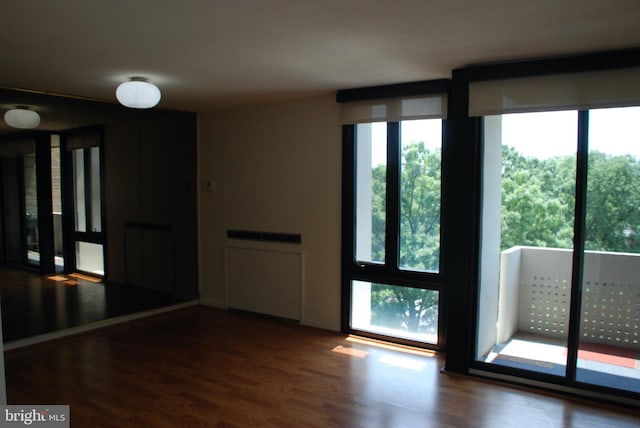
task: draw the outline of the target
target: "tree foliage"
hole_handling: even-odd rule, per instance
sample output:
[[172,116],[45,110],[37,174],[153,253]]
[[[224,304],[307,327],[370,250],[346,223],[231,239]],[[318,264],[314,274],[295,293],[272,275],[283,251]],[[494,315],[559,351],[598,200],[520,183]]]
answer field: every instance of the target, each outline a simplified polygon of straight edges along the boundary
[[640,252],[640,162],[632,156],[611,156],[598,152],[590,153],[589,162],[587,213],[585,225],[585,245],[586,249],[617,252]]
[[[562,156],[542,160],[523,156],[511,148],[504,146],[503,151],[501,248],[505,249],[518,245],[560,248],[573,248],[575,202],[576,161],[574,156]],[[615,156],[592,150],[588,157],[587,190],[587,204],[585,224],[585,249],[615,252],[640,252],[640,163],[632,156]]]
[[560,248],[571,248],[573,240],[573,217],[575,202],[575,160],[572,156],[554,158],[547,160],[525,157],[512,148],[503,145],[501,241],[502,250],[518,245]]
[[401,175],[400,236],[400,266],[404,268],[437,272],[439,267],[440,241],[441,161],[440,151],[429,151],[421,141],[403,146]]
[[[576,156],[563,156],[541,159],[524,156],[512,148],[503,145],[502,172],[501,250],[518,245],[559,248],[573,248],[576,179]],[[632,156],[614,156],[598,152],[590,152],[588,161],[587,206],[585,227],[586,249],[616,252],[640,252],[640,162]],[[400,230],[400,266],[414,270],[437,271],[440,257],[440,151],[429,151],[421,141],[403,146],[401,173]],[[372,285],[372,323],[414,332],[434,330],[437,311],[437,292],[426,290],[377,284]],[[373,172],[374,190],[373,213],[373,255],[384,261],[386,167],[378,165]]]
[[438,291],[376,284],[371,286],[372,324],[416,333],[426,331],[435,333],[437,329],[438,301]]
[[[430,151],[423,142],[415,142],[403,146],[400,184],[400,266],[407,269],[437,272],[439,267],[440,249],[440,230],[441,158],[440,151]],[[371,288],[372,300],[372,323],[413,332],[435,331],[437,323],[438,292],[431,290],[375,284]],[[373,169],[373,222],[372,253],[374,260],[384,260],[385,231],[386,167],[381,165]]]

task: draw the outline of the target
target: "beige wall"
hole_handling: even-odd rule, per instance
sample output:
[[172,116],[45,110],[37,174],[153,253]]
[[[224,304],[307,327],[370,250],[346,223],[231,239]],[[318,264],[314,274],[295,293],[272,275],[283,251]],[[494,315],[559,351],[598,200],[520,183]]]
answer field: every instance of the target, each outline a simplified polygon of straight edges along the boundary
[[[226,307],[224,261],[224,248],[227,229],[252,230],[301,234],[304,257],[304,287],[301,308],[303,324],[338,330],[340,325],[340,265],[341,167],[341,137],[338,106],[334,94],[300,100],[198,114],[199,202],[199,253],[200,295],[202,303],[220,307]],[[206,191],[205,184],[210,179],[214,184],[214,191]]]

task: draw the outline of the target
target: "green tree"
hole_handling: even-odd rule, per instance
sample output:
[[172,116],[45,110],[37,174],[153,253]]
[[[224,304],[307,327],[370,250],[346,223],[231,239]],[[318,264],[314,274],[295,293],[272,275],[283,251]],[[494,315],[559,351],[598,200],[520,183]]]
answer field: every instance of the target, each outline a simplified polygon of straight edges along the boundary
[[381,261],[385,261],[385,238],[386,234],[385,230],[386,224],[386,165],[382,164],[374,168],[372,172],[372,191],[373,195],[372,204],[372,260]]
[[571,157],[561,157],[544,160],[533,158],[526,158],[511,147],[503,146],[501,245],[502,250],[518,245],[561,248],[572,248],[573,228],[575,165],[571,163]]
[[[400,237],[400,265],[404,267],[418,270],[437,271],[439,266],[440,228],[440,162],[440,151],[429,151],[423,142],[414,142],[403,146],[401,174]],[[371,291],[372,324],[415,332],[433,331],[437,326],[438,295],[436,291],[379,284],[373,284]],[[372,253],[375,260],[384,260],[385,229],[386,167],[381,165],[373,169],[373,232]]]
[[[507,146],[503,147],[501,243],[502,250],[518,245],[560,248],[573,248],[576,164],[575,156],[562,156],[545,159],[526,157]],[[632,156],[613,156],[591,151],[589,157],[587,193],[586,235],[586,248],[603,251],[640,252],[640,162]],[[430,152],[421,141],[403,146],[401,173],[400,238],[400,262],[402,267],[420,270],[437,271],[439,262],[440,234],[440,152]],[[438,299],[435,291],[378,284],[373,284],[371,301],[372,323],[414,332],[435,328]],[[373,172],[373,251],[375,260],[384,260],[386,177],[386,166],[377,166]]]
[[[506,145],[503,149],[502,199],[502,237],[501,246],[502,250],[518,245],[560,248],[573,248],[576,162],[574,156],[555,157],[543,160],[525,157]],[[623,252],[640,252],[640,163],[633,156],[612,156],[596,151],[589,153],[588,166],[587,204],[585,235],[585,245],[587,249]]]
[[372,324],[413,332],[426,332],[437,333],[438,297],[438,291],[394,286],[379,284],[373,284],[371,289],[372,315]]
[[631,156],[613,156],[604,154],[600,152],[591,152],[589,158],[587,193],[587,212],[585,226],[585,248],[594,250],[622,252],[640,252],[640,164],[637,159]]
[[437,272],[439,267],[440,231],[441,169],[441,160],[440,151],[433,152],[426,148],[424,142],[414,142],[403,147],[401,171],[400,242],[400,265],[407,268]]

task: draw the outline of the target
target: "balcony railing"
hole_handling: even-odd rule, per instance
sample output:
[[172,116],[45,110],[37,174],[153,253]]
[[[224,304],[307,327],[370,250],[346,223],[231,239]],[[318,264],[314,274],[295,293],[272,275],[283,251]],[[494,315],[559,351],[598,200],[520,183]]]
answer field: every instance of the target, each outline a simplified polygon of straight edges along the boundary
[[[519,246],[502,251],[498,311],[498,343],[504,343],[519,331],[552,338],[567,339],[570,305],[572,261],[572,250]],[[580,334],[580,342],[602,344],[631,349],[640,350],[640,254],[586,251],[584,264]]]

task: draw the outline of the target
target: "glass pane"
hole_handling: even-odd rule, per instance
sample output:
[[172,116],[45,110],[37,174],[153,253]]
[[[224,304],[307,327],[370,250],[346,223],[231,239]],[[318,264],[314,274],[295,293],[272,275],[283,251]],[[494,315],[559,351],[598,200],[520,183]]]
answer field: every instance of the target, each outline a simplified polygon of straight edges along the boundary
[[578,381],[632,391],[640,392],[640,149],[640,107],[590,110],[589,127],[589,145],[585,242],[585,254],[583,274],[580,337],[576,377]]
[[78,270],[102,276],[104,275],[104,267],[103,246],[100,244],[78,241],[76,243],[76,267]]
[[84,153],[83,149],[73,150],[73,163],[74,185],[75,213],[75,230],[81,232],[86,232],[86,218],[85,195],[85,182]]
[[516,368],[565,376],[566,363],[572,263],[577,139],[577,111],[501,115],[484,118],[484,140],[480,290],[476,355],[477,360]]
[[24,263],[25,258],[24,249],[24,239],[22,231],[21,204],[20,185],[19,183],[20,171],[18,167],[18,160],[15,156],[10,158],[2,158],[1,166],[2,180],[3,222],[5,241],[6,260],[15,263]]
[[28,154],[23,157],[24,163],[25,208],[25,224],[27,255],[27,263],[39,265],[40,258],[39,245],[38,213],[36,165],[36,159],[35,154]]
[[94,232],[101,232],[102,221],[101,220],[101,191],[100,168],[100,147],[93,147],[90,149],[91,163],[91,172],[90,170],[89,175],[91,194],[91,230]]
[[54,247],[55,265],[57,271],[62,271],[64,267],[63,238],[62,219],[62,193],[61,170],[61,161],[60,138],[58,135],[51,135],[51,155],[52,205],[52,209],[54,229]]
[[368,262],[384,263],[385,257],[386,195],[386,181],[387,159],[386,153],[387,141],[387,130],[386,123],[357,124],[356,133],[356,222],[355,226],[356,232],[356,260]]
[[351,327],[359,330],[433,344],[438,344],[438,309],[439,295],[438,291],[359,281],[352,281],[352,292]]
[[439,272],[440,238],[441,159],[442,137],[442,123],[440,119],[401,121],[401,161],[400,246],[400,268],[432,272]]

